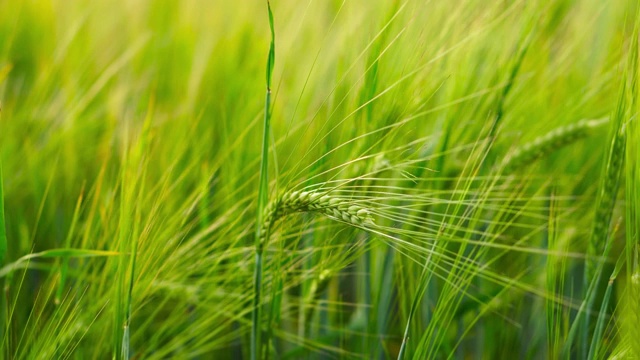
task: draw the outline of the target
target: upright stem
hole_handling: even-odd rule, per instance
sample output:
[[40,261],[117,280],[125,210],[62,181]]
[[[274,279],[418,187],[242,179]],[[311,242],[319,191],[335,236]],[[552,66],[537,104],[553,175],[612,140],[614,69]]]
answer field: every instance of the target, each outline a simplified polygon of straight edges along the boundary
[[[264,210],[268,202],[268,168],[269,140],[271,113],[271,80],[275,58],[275,35],[272,14],[269,1],[267,0],[267,4],[270,28],[271,32],[271,39],[266,72],[266,93],[263,135],[261,159],[260,180],[259,185],[255,237],[256,260],[254,276],[254,295],[252,319],[251,348],[251,360],[260,360],[262,353],[261,304],[262,270],[263,266],[263,252],[265,244],[261,242],[262,237],[262,227]],[[268,235],[263,238],[268,239]]]
[[268,201],[268,157],[269,139],[268,135],[270,127],[270,96],[271,92],[268,87],[266,96],[264,126],[260,179],[257,213],[256,218],[255,244],[256,250],[256,258],[254,277],[254,296],[252,320],[251,355],[251,360],[259,360],[261,357],[261,289],[262,282],[263,250],[264,245],[260,240],[262,237],[262,226],[264,209]]

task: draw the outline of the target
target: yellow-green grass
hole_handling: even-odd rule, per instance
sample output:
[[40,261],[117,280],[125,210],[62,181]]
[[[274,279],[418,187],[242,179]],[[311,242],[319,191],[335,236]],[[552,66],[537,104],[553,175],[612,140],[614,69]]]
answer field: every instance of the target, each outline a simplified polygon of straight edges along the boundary
[[269,1],[33,0],[0,2],[0,204],[1,347],[3,358],[134,359],[322,359],[559,358],[622,358],[637,353],[636,312],[638,169],[636,0],[484,1],[405,0]]

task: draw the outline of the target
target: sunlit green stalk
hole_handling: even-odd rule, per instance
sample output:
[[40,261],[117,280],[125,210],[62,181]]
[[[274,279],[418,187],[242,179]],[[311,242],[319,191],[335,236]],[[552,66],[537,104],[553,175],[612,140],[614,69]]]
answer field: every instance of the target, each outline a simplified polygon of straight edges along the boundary
[[267,1],[267,5],[271,35],[271,39],[266,72],[266,90],[263,133],[261,159],[260,176],[258,194],[258,202],[256,218],[255,243],[254,297],[253,302],[252,325],[251,341],[250,345],[251,359],[256,360],[261,359],[262,342],[261,335],[261,299],[262,277],[264,243],[261,241],[262,237],[268,238],[268,234],[263,234],[262,222],[263,212],[268,202],[268,164],[271,111],[271,81],[275,57],[275,34],[273,22],[273,17],[269,1]]
[[[635,98],[637,91],[637,82],[635,78],[637,74],[637,37],[634,37],[632,48],[627,63],[627,68],[624,74],[624,79],[616,108],[612,120],[612,131],[609,141],[609,147],[600,181],[595,211],[594,224],[588,244],[588,257],[585,262],[584,285],[586,289],[593,278],[600,278],[602,274],[596,273],[598,261],[593,260],[602,254],[604,249],[612,242],[609,229],[612,221],[625,160],[626,137],[625,124],[631,116],[630,111],[634,104],[628,100]],[[580,355],[587,356],[588,352],[588,340],[590,329],[590,317],[586,315],[581,332],[581,340]],[[591,305],[586,310],[589,315],[592,309]]]

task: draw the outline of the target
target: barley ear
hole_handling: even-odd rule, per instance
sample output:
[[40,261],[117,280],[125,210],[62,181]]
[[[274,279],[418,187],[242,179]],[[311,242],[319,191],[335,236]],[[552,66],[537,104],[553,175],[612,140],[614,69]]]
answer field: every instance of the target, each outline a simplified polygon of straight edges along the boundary
[[335,220],[343,222],[356,227],[365,227],[375,225],[374,219],[369,210],[354,203],[348,199],[319,192],[313,191],[288,191],[270,203],[266,208],[263,217],[263,221],[260,232],[261,236],[260,241],[260,247],[263,248],[267,245],[269,235],[279,220],[291,214],[299,212],[304,212],[321,214]]
[[604,125],[608,122],[608,118],[591,120],[581,120],[574,124],[559,127],[540,137],[516,149],[505,158],[500,167],[504,173],[510,173],[529,165],[542,158],[568,145],[592,135]]

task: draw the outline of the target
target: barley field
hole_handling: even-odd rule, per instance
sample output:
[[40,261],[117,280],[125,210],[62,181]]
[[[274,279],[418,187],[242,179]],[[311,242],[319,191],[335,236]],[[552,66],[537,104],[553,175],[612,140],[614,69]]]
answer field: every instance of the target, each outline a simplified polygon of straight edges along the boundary
[[418,359],[640,359],[640,197],[639,56],[640,4],[635,0],[245,0],[0,0],[0,354],[2,359]]

